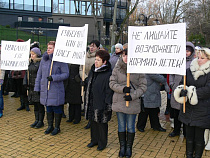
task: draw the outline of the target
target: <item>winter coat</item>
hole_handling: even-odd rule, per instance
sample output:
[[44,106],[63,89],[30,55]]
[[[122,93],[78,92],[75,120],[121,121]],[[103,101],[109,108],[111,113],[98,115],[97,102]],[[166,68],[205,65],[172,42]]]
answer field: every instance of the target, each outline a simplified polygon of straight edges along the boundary
[[[85,73],[84,78],[87,78],[92,66],[95,62],[95,56],[96,52],[91,53],[89,50],[86,54],[85,65]],[[83,71],[83,66],[80,66],[80,70],[79,74],[80,72],[80,76],[82,79]]]
[[64,83],[65,85],[65,101],[70,104],[81,104],[82,102],[81,91],[81,87],[80,82],[81,84],[81,79],[79,75],[79,65],[71,64],[67,65],[69,66],[69,76],[67,80],[66,79]]
[[39,93],[34,91],[35,82],[36,78],[40,63],[41,59],[42,58],[35,58],[33,61],[30,57],[29,62],[29,63],[27,75],[27,79],[28,83],[27,81],[28,89],[28,101],[32,103],[35,102],[40,102],[40,95],[38,94]]
[[[189,88],[188,89],[188,99],[186,103],[186,109],[184,114],[182,110],[180,110],[179,120],[185,124],[190,126],[194,126],[202,128],[210,128],[210,77],[210,60],[206,63],[200,66],[198,65],[197,58],[192,61],[190,68],[191,69],[187,69],[186,78],[186,84]],[[191,91],[189,86],[194,86],[190,88],[195,91]]]
[[[181,106],[181,104],[176,101],[173,94],[174,94],[174,91],[177,86],[181,84],[179,83],[183,80],[183,76],[179,75],[172,74],[171,76],[170,74],[169,81],[169,85],[172,89],[171,102],[171,107],[175,109],[180,110]],[[189,57],[186,58],[186,69],[188,69],[189,68],[191,63],[194,58],[195,50],[194,45],[190,42],[186,42],[186,46],[188,46],[192,47],[194,51],[192,53]]]
[[130,106],[126,107],[126,102],[124,99],[125,93],[123,93],[123,89],[127,84],[127,64],[123,62],[122,58],[119,58],[119,59],[116,65],[113,70],[112,74],[110,78],[110,82],[109,84],[110,88],[114,91],[113,99],[112,110],[116,112],[121,112],[127,114],[136,114],[140,113],[140,101],[139,97],[143,95],[147,88],[146,83],[147,85],[147,82],[144,74],[130,74],[130,80],[135,89],[131,86],[130,94],[132,98],[132,101],[129,101],[129,105]]
[[13,71],[15,70],[11,71],[12,78],[15,79],[23,79],[25,75],[26,71],[25,70],[17,71]]
[[109,79],[111,75],[111,66],[109,62],[108,62],[106,66],[102,67],[96,71],[95,70],[95,65],[93,65],[90,72],[88,76],[88,83],[86,92],[85,97],[85,118],[96,122],[99,123],[106,123],[111,120],[112,110],[111,110],[113,91],[110,89],[109,84]]
[[48,91],[48,81],[47,77],[48,77],[50,73],[50,69],[52,60],[53,54],[48,55],[47,52],[45,52],[41,61],[37,75],[37,77],[35,83],[34,91],[40,92],[40,103],[47,106],[56,106],[63,105],[65,101],[65,92],[64,85],[63,81],[68,78],[69,75],[68,64],[55,61],[53,61],[52,71],[51,75],[53,79],[53,81],[50,81],[50,86]]
[[160,92],[161,86],[160,84],[166,84],[167,82],[166,78],[164,78],[164,76],[157,74],[146,74],[147,84],[147,90],[144,94],[144,107],[147,108],[156,108],[161,106],[161,96]]
[[115,51],[111,56],[109,62],[110,60],[111,66],[112,71],[113,70],[121,54],[121,53],[116,54]]

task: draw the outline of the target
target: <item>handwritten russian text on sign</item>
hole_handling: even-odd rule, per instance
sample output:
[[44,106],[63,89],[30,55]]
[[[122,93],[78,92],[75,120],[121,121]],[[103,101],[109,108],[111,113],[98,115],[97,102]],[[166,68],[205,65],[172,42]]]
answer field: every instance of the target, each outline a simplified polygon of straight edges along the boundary
[[88,25],[86,23],[84,27],[73,27],[59,26],[59,29],[57,34],[56,43],[53,55],[53,59],[54,61],[58,61],[68,63],[83,65],[85,64],[85,60],[87,43]]
[[141,27],[137,26],[129,26],[128,29],[128,73],[142,73],[165,74],[176,74],[185,75],[186,71],[186,23],[180,23],[178,24],[159,25],[153,26],[146,26]]
[[2,40],[1,43],[1,69],[6,70],[27,70],[28,68],[29,59],[30,47],[30,38],[28,41],[24,42],[6,41]]

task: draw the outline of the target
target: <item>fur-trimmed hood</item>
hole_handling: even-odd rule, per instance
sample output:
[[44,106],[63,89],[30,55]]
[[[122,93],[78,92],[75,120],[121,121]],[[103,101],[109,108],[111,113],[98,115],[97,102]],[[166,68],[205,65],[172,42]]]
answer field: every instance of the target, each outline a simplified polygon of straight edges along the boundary
[[200,66],[198,64],[198,58],[195,59],[191,62],[190,69],[192,73],[194,79],[197,80],[199,77],[209,73],[210,71],[210,60],[208,61],[204,64]]

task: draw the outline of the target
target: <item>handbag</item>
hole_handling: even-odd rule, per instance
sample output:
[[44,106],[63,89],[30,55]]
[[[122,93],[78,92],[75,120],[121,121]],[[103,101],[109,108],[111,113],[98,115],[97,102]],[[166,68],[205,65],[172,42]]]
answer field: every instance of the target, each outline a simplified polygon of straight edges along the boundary
[[[140,101],[141,111],[144,112],[145,112],[144,104],[144,100],[142,99],[144,99],[144,95],[140,96],[142,97],[139,97]],[[136,90],[136,89],[130,80],[130,83],[134,90]]]

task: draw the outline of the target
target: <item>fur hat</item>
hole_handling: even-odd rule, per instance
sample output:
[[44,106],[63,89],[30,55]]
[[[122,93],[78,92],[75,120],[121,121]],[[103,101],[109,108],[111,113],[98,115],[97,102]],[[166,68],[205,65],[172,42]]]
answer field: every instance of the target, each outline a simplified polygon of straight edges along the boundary
[[37,54],[38,57],[41,56],[41,52],[39,48],[35,47],[31,49],[31,52],[35,52],[33,53]]
[[206,51],[205,52],[205,55],[206,53],[209,57],[210,55],[210,49],[208,48],[202,47],[204,48],[199,49],[202,50]]
[[119,48],[119,49],[123,50],[123,45],[119,43],[118,42],[115,46],[115,48]]

